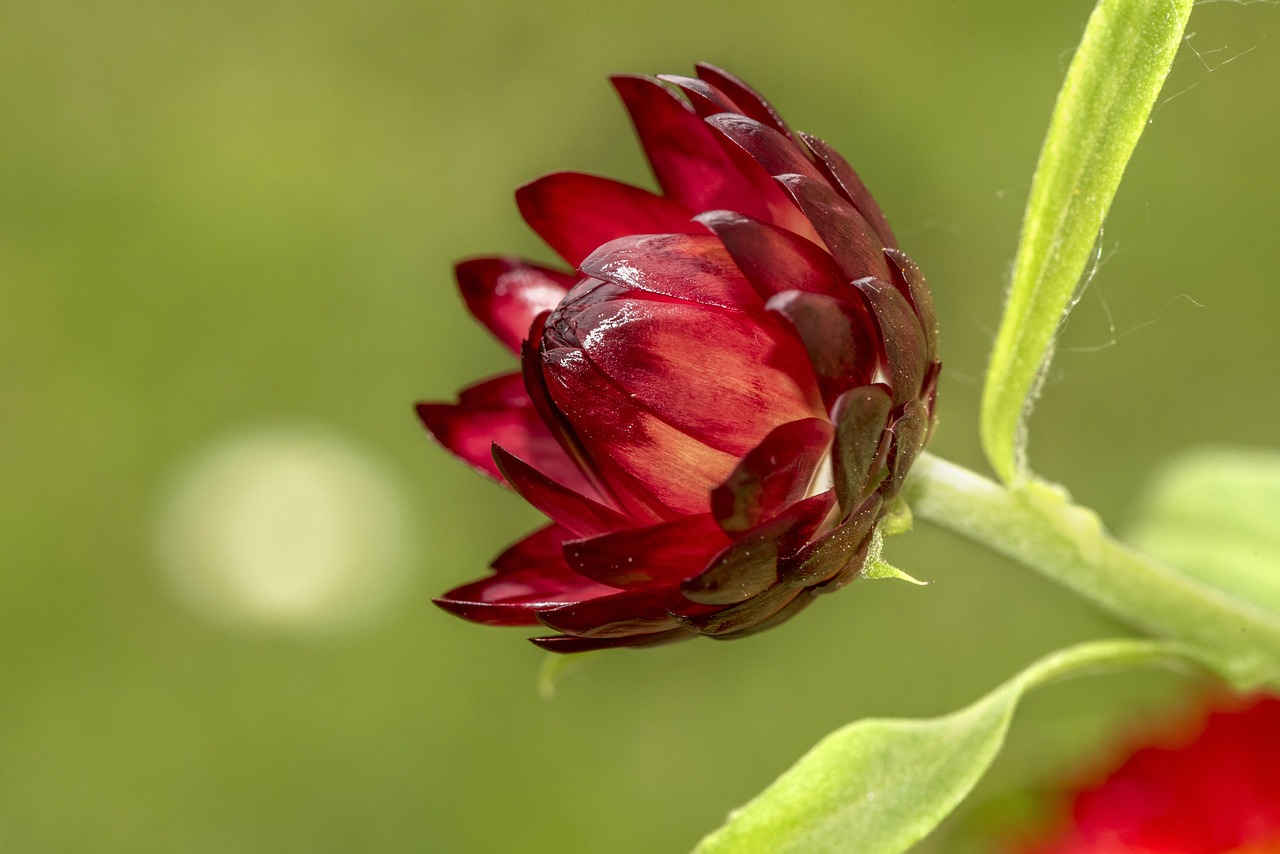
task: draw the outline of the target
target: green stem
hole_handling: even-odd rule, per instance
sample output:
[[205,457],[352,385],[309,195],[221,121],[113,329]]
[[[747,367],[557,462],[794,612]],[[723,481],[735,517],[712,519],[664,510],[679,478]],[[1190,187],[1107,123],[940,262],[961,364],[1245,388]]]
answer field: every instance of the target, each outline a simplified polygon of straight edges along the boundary
[[1193,580],[1112,539],[1095,513],[1072,503],[1062,489],[1036,480],[1007,488],[969,470],[926,453],[914,464],[906,495],[915,514],[1029,566],[1144,631],[1188,643],[1204,651],[1218,672],[1238,685],[1280,684],[1280,617]]

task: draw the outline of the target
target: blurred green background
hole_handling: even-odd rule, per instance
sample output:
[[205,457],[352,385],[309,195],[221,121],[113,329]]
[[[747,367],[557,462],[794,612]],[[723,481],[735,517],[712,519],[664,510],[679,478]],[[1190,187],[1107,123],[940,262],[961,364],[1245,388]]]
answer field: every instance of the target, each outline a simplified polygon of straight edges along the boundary
[[[943,336],[944,375],[935,452],[982,469],[975,428],[979,387],[1041,135],[1091,2],[955,2],[624,3],[300,2],[0,2],[0,852],[681,852],[832,728],[861,716],[940,714],[977,696],[1043,651],[1125,629],[1026,571],[926,526],[890,544],[889,558],[933,586],[860,583],[778,630],[734,645],[706,642],[595,657],[562,677],[551,700],[536,691],[543,655],[511,631],[474,627],[436,610],[429,597],[479,574],[497,550],[537,524],[534,512],[447,457],[423,436],[409,407],[507,367],[506,355],[466,316],[451,282],[451,261],[471,253],[512,252],[550,258],[517,217],[510,191],[540,173],[565,168],[650,180],[604,75],[617,71],[686,72],[698,58],[725,65],[761,88],[796,126],[828,138],[859,168],[933,285]],[[1032,429],[1032,462],[1121,530],[1143,479],[1180,447],[1201,443],[1280,444],[1277,139],[1280,134],[1280,5],[1203,2],[1105,230],[1101,266],[1073,316]],[[305,476],[258,496],[318,547],[348,550],[330,569],[352,586],[308,610],[305,572],[257,601],[253,578],[220,595],[172,548],[273,523],[228,499],[182,528],[173,505],[212,494],[197,476],[254,435],[320,435],[376,495],[309,511]],[[1052,775],[1074,768],[1114,732],[1198,689],[1183,678],[1157,674],[1081,681],[1040,691],[1019,714],[1009,749],[967,808],[921,851],[965,851],[1036,809]],[[267,499],[297,497],[301,522]]]

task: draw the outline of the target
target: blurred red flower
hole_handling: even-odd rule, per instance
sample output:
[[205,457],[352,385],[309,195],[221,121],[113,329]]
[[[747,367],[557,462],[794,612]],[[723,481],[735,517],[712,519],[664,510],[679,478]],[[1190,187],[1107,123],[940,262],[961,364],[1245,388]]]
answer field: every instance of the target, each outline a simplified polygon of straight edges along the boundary
[[468,308],[521,362],[521,370],[466,388],[456,403],[419,404],[420,419],[444,447],[516,492],[553,521],[497,557],[491,575],[450,591],[436,602],[463,618],[490,625],[544,625],[563,634],[532,640],[557,653],[663,643],[697,636],[741,637],[779,623],[859,574],[874,531],[931,431],[938,364],[932,302],[920,271],[900,250],[880,209],[852,168],[822,140],[792,131],[758,93],[724,71],[702,64],[695,77],[614,77],[663,194],[580,173],[552,173],[516,191],[525,220],[577,273],[506,257],[478,258],[457,265],[457,279]]
[[1069,823],[1043,836],[1042,841],[1014,849],[1021,854],[1280,854],[1280,697],[1257,697],[1243,704],[1216,710],[1189,727],[1174,731],[1137,749],[1099,782],[1083,787],[1072,796]]

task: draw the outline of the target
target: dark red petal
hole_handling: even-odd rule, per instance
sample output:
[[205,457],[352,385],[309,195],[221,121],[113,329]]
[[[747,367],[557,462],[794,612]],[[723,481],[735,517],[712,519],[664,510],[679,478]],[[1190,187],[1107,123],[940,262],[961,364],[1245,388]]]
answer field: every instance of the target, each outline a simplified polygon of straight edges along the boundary
[[783,562],[780,573],[781,582],[796,588],[809,587],[826,583],[845,576],[856,577],[865,560],[867,545],[882,504],[879,495],[873,495],[839,525],[816,539],[793,557]]
[[817,182],[825,182],[825,177],[791,138],[769,126],[751,118],[731,113],[723,113],[708,118],[706,122],[743,149],[771,176],[795,174],[807,177]]
[[702,615],[691,615],[677,614],[675,618],[679,625],[706,635],[718,636],[747,631],[775,615],[799,595],[809,595],[782,584],[775,585],[740,603]]
[[622,514],[586,497],[563,484],[558,483],[496,444],[492,449],[496,465],[513,489],[537,509],[578,537],[592,536],[615,530],[633,527],[635,523]]
[[824,461],[833,433],[831,424],[824,419],[810,418],[781,425],[770,432],[760,444],[746,455],[726,480],[711,493],[712,512],[721,529],[733,535],[746,533],[806,496],[820,462]]
[[629,234],[664,233],[702,233],[701,227],[691,221],[692,212],[679,204],[639,188],[604,178],[573,172],[560,172],[545,176],[516,190],[517,203],[526,222],[565,260],[576,267],[587,255],[606,242]]
[[827,247],[848,280],[869,276],[886,279],[889,274],[888,266],[883,253],[883,244],[862,215],[825,182],[798,175],[781,175],[776,178],[788,192]]
[[686,604],[675,587],[655,590],[625,591],[543,612],[538,615],[539,621],[553,630],[581,637],[602,638],[623,637],[672,629],[680,624],[670,614],[671,608]]
[[565,452],[542,421],[527,395],[521,374],[510,374],[491,379],[464,390],[457,403],[421,403],[415,408],[423,424],[440,444],[485,475],[501,483],[505,483],[492,458],[491,445],[497,442],[546,473],[550,477],[598,501],[599,494]]
[[761,301],[755,290],[735,264],[722,242],[712,234],[688,235],[666,234],[662,235],[636,235],[620,238],[601,246],[582,262],[581,269],[586,275],[626,287],[697,303],[734,309],[760,309]]
[[938,330],[936,316],[930,291],[918,266],[904,253],[895,249],[886,249],[885,253],[890,262],[893,283],[911,303],[919,319],[926,341],[928,350],[927,357],[931,361],[936,353]]
[[767,302],[767,308],[786,318],[807,350],[824,399],[829,404],[849,388],[865,384],[873,379],[880,360],[880,343],[876,327],[861,299],[854,302],[819,294],[796,291],[788,291],[776,295]]
[[470,311],[485,326],[512,352],[519,353],[521,342],[529,337],[529,330],[536,316],[555,307],[577,280],[575,276],[509,257],[489,257],[466,260],[456,265],[455,272],[461,293]]
[[493,575],[455,588],[434,601],[442,608],[471,621],[489,625],[538,625],[535,611],[612,594],[617,590],[589,580],[571,571],[559,554],[547,554],[547,544],[564,531],[550,527],[542,529],[509,549],[494,563],[501,568]]
[[710,447],[641,406],[600,372],[580,350],[565,348],[549,351],[544,358],[549,388],[558,408],[571,420],[593,459],[597,460],[611,486],[617,479],[605,466],[611,462],[634,479],[675,515],[709,512],[711,490],[727,476],[737,461],[734,456]]
[[799,550],[826,517],[834,503],[834,492],[828,491],[796,503],[773,519],[743,536],[715,557],[702,574],[684,581],[682,588],[688,600],[701,604],[722,605],[735,604],[762,593],[778,580],[778,562]]
[[730,97],[706,81],[679,75],[660,74],[658,80],[677,86],[688,98],[692,107],[699,116],[704,118],[723,112],[733,112],[742,113],[743,111]]
[[669,587],[701,571],[712,557],[729,544],[729,540],[709,514],[699,514],[656,525],[565,542],[562,548],[568,565],[584,576],[619,589],[632,589],[661,586]]
[[757,205],[757,195],[742,178],[740,171],[699,115],[688,107],[669,89],[653,79],[636,76],[619,76],[611,79],[629,112],[659,185],[667,197],[693,211],[722,207],[737,209]]
[[881,333],[895,407],[920,394],[923,378],[928,367],[926,339],[917,315],[905,298],[896,288],[884,281],[868,278],[853,283],[867,298]]
[[853,168],[837,151],[820,138],[800,132],[799,135],[817,157],[819,167],[825,171],[829,180],[851,201],[872,227],[886,247],[896,248],[898,244],[890,226],[880,207]]
[[757,622],[739,627],[727,632],[708,636],[718,640],[735,640],[745,638],[772,629],[790,619],[805,609],[816,600],[815,591],[807,589],[798,590],[792,599],[771,615]]
[[791,131],[776,110],[757,91],[735,76],[720,68],[706,63],[698,63],[696,69],[698,77],[711,84],[734,101],[744,114],[758,121],[766,124],[784,135],[790,135]]
[[894,442],[889,467],[890,475],[889,482],[883,494],[887,501],[900,491],[911,466],[923,448],[928,434],[930,416],[925,404],[918,400],[912,400],[906,405],[904,413],[893,426]]
[[887,428],[892,402],[882,385],[870,385],[848,391],[837,400],[832,412],[836,438],[833,444],[834,487],[842,508],[855,508],[878,484],[882,473],[875,470],[878,452]]
[[847,282],[838,266],[825,250],[808,240],[785,229],[747,217],[733,211],[711,211],[697,216],[696,220],[710,228],[723,243],[737,267],[764,300],[782,291],[794,290],[835,295],[847,292]]
[[573,539],[573,535],[559,525],[553,523],[540,529],[511,545],[494,559],[489,565],[496,573],[506,573],[547,564],[564,564],[563,545],[567,540]]
[[585,638],[565,635],[529,638],[530,642],[543,649],[554,653],[563,654],[586,652],[612,648],[636,648],[657,646],[687,640],[698,635],[681,627],[673,630],[611,638]]
[[760,442],[777,424],[823,414],[823,406],[809,358],[802,345],[776,319],[766,315],[755,317],[711,307],[635,300],[617,300],[586,308],[577,318],[577,333],[591,362],[638,403],[665,421],[712,447],[739,457]]

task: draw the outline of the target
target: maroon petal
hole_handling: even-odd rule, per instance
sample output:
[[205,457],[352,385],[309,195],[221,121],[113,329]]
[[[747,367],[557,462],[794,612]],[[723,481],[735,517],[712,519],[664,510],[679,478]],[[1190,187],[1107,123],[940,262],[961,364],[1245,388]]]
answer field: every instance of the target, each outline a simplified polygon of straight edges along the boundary
[[580,350],[563,348],[546,352],[544,358],[549,390],[557,405],[573,423],[593,459],[597,460],[611,486],[616,482],[612,472],[603,468],[610,462],[634,479],[665,507],[679,514],[707,513],[710,508],[710,491],[726,477],[736,463],[736,457],[707,445],[648,410],[606,377]]
[[897,248],[897,242],[890,226],[880,207],[850,164],[833,148],[820,138],[800,132],[799,135],[817,157],[819,165],[826,173],[830,182],[840,189],[843,195],[850,200],[869,223],[886,247]]
[[601,497],[578,467],[569,457],[543,422],[527,394],[521,374],[510,374],[491,379],[464,390],[456,404],[421,403],[415,408],[423,424],[440,444],[485,475],[501,483],[505,482],[492,458],[491,447],[495,441],[543,471],[551,478],[597,500]]
[[879,495],[873,495],[839,525],[816,539],[792,558],[783,562],[780,573],[781,582],[794,588],[809,587],[829,582],[842,574],[853,576],[860,572],[865,559],[867,544],[882,504]]
[[778,581],[778,562],[798,550],[824,520],[834,503],[834,493],[829,491],[797,503],[770,521],[743,536],[712,559],[705,572],[682,583],[684,594],[689,600],[700,604],[723,605],[737,604],[761,593]]
[[693,109],[700,117],[705,118],[723,112],[731,112],[742,113],[743,111],[729,96],[704,80],[678,75],[659,74],[658,80],[677,86],[689,100]]
[[791,138],[760,122],[745,116],[728,113],[722,113],[709,118],[705,121],[745,151],[771,176],[796,174],[804,176],[818,182],[825,182],[825,177]]
[[734,211],[710,211],[697,216],[696,220],[711,229],[724,245],[735,264],[764,301],[780,291],[793,290],[836,295],[847,291],[847,284],[843,274],[826,251],[810,241],[782,228],[744,216]]
[[709,636],[717,640],[736,640],[752,636],[780,625],[798,614],[806,608],[816,600],[813,590],[807,589],[798,590],[792,599],[772,614],[761,620],[731,630],[724,633]]
[[711,493],[712,512],[721,529],[732,535],[746,533],[806,496],[820,462],[824,459],[833,434],[832,425],[824,419],[810,418],[781,425],[768,434],[762,442],[745,456],[725,482]]
[[575,266],[600,245],[626,235],[656,233],[701,233],[701,227],[691,221],[692,213],[682,205],[639,188],[601,177],[571,172],[561,172],[547,175],[516,190],[517,203],[524,219],[547,243],[569,263]]
[[583,576],[620,589],[634,589],[658,586],[669,587],[701,571],[710,559],[730,543],[710,514],[698,514],[656,525],[565,542],[562,547],[568,564]]
[[854,282],[855,286],[867,297],[882,337],[895,407],[919,395],[928,363],[927,359],[928,347],[918,317],[904,296],[895,288],[885,281],[868,278]]
[[675,618],[679,625],[705,635],[719,636],[746,631],[772,617],[803,592],[781,584],[775,585],[743,602],[702,615],[687,616],[679,613]]
[[776,178],[788,192],[827,247],[848,280],[869,276],[885,279],[890,274],[883,252],[883,244],[862,215],[825,182],[800,175],[781,175]]
[[655,590],[625,591],[541,612],[538,617],[542,623],[553,630],[580,637],[603,638],[632,636],[677,628],[679,624],[671,614],[669,609],[686,604],[675,587]]
[[886,249],[885,253],[892,267],[893,283],[910,302],[918,317],[927,342],[927,359],[932,360],[936,354],[937,340],[937,322],[931,294],[920,269],[908,256],[896,249]]
[[578,537],[592,536],[615,530],[633,527],[634,523],[627,517],[555,481],[501,447],[494,444],[493,455],[498,469],[515,491],[537,509]]
[[791,135],[790,129],[767,100],[754,89],[731,73],[710,64],[698,63],[696,67],[698,77],[707,82],[726,95],[748,116],[771,127],[784,135]]
[[508,549],[494,564],[498,568],[494,575],[455,588],[434,601],[442,608],[471,621],[489,625],[538,625],[536,611],[613,594],[615,589],[589,580],[571,571],[559,554],[546,554],[547,542],[564,531],[549,527],[539,531]]
[[881,474],[876,468],[884,463],[876,458],[887,426],[892,404],[891,398],[879,384],[849,390],[837,400],[832,412],[835,431],[833,450],[834,485],[841,507],[846,509],[858,506],[869,492],[878,485]]
[[590,361],[638,403],[665,421],[708,445],[738,457],[759,443],[776,424],[822,414],[823,406],[809,358],[802,345],[777,320],[769,316],[754,317],[717,308],[636,300],[617,300],[586,308],[577,319],[577,334]]
[[755,290],[735,264],[722,242],[711,234],[691,235],[665,234],[661,235],[635,235],[617,239],[598,248],[580,264],[580,268],[586,275],[619,285],[677,299],[732,309],[760,309],[761,301]]
[[566,540],[573,539],[573,535],[559,525],[553,523],[540,529],[511,545],[489,564],[496,573],[507,573],[527,568],[553,564],[565,564],[563,553],[563,545]]
[[926,440],[929,428],[929,414],[925,405],[919,400],[912,400],[906,405],[904,413],[893,426],[894,442],[889,468],[890,476],[888,487],[884,492],[885,500],[890,499],[900,491],[911,466],[923,448]]
[[682,628],[672,630],[610,638],[586,638],[562,635],[530,638],[530,642],[543,649],[558,654],[567,654],[593,651],[611,648],[637,648],[657,646],[687,640],[697,636],[695,633]]
[[788,291],[776,295],[767,302],[767,308],[786,318],[807,350],[824,400],[830,404],[841,394],[850,388],[869,383],[873,378],[879,361],[880,347],[876,327],[861,299],[852,302],[820,294]]
[[534,319],[539,313],[553,309],[564,297],[577,279],[574,275],[557,271],[514,258],[502,257],[468,259],[456,265],[455,272],[461,293],[470,311],[485,326],[512,352],[519,353],[522,341],[527,339]]
[[737,209],[758,205],[758,198],[733,161],[699,115],[688,107],[669,89],[653,79],[637,76],[619,76],[611,79],[628,111],[659,185],[667,197],[692,211],[723,207]]

